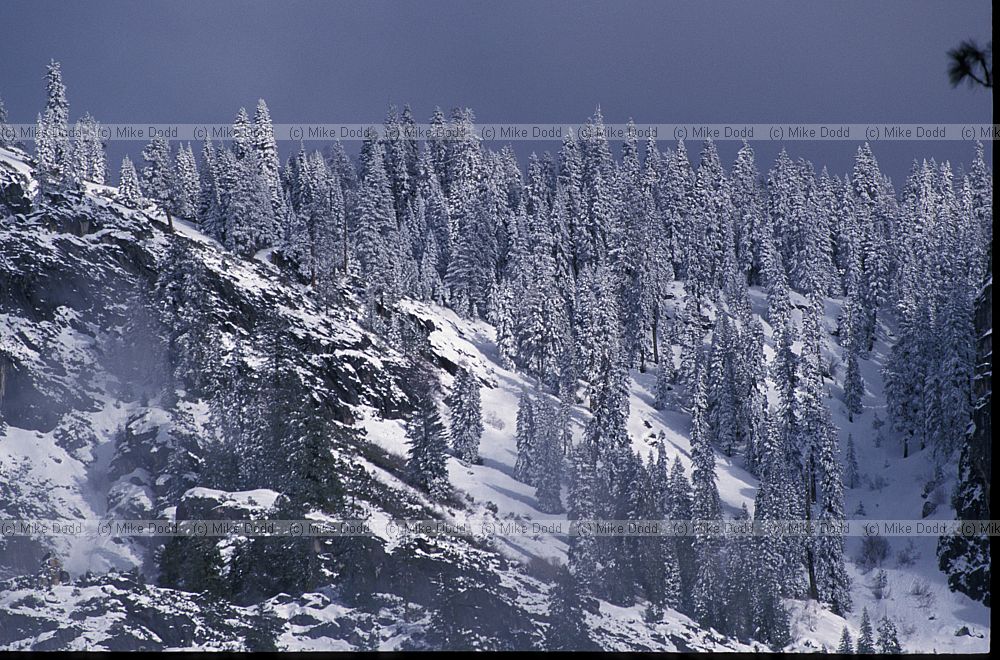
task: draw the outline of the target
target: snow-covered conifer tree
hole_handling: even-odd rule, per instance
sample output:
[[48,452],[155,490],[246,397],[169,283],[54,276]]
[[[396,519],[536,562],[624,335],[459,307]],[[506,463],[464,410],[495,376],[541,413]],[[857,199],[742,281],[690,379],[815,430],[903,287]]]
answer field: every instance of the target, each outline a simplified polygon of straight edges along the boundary
[[529,392],[525,389],[521,393],[518,405],[516,428],[516,437],[517,456],[514,468],[514,475],[516,479],[530,485],[534,485],[534,477],[536,470],[537,462],[535,442],[537,425],[535,412],[536,402]]
[[860,472],[853,435],[849,434],[848,439],[844,470],[844,485],[848,488],[855,488],[859,484],[860,478]]
[[446,431],[440,417],[432,388],[425,388],[418,397],[417,408],[407,424],[406,433],[410,444],[407,461],[407,469],[411,478],[415,484],[436,499],[444,498],[450,491],[446,464],[447,456],[447,444]]
[[87,112],[76,124],[74,129],[75,139],[71,152],[71,177],[78,182],[85,180],[104,185],[107,174],[106,167],[105,145],[101,137],[101,128],[99,123]]
[[561,487],[563,467],[563,438],[565,418],[561,415],[559,409],[546,401],[542,400],[535,403],[535,433],[534,444],[537,463],[536,472],[536,494],[539,510],[548,513],[561,513],[563,509],[561,498]]
[[877,632],[876,651],[881,654],[901,654],[903,651],[898,639],[897,629],[894,623],[887,617],[883,617],[879,624]]
[[66,182],[71,170],[71,148],[69,140],[68,123],[69,117],[66,90],[62,80],[60,63],[53,60],[47,65],[46,82],[47,99],[44,111],[37,117],[36,154],[38,161],[38,170],[44,183],[57,186]]
[[583,597],[576,577],[565,567],[560,567],[554,585],[550,590],[548,611],[549,625],[546,630],[545,649],[552,651],[577,651],[590,649],[594,646],[590,638],[583,608]]
[[139,185],[138,176],[130,158],[126,154],[123,158],[121,167],[118,188],[118,196],[122,204],[129,208],[138,208],[142,203],[142,197]]
[[142,172],[142,188],[145,196],[159,205],[166,215],[170,227],[172,230],[172,217],[175,205],[175,194],[174,171],[170,143],[163,138],[157,136],[143,149],[142,156],[145,162]]
[[[692,521],[707,523],[721,520],[721,505],[716,480],[714,451],[711,444],[707,426],[707,386],[704,373],[699,373],[693,406],[691,438],[693,470],[692,475]],[[723,579],[720,561],[722,546],[721,540],[709,534],[697,534],[694,542],[697,570],[693,591],[694,616],[703,625],[717,627],[722,626],[724,609],[723,594]]]
[[843,628],[839,644],[837,649],[837,653],[842,654],[854,654],[855,651],[852,638],[846,625]]
[[867,608],[863,608],[856,648],[856,653],[859,655],[872,654],[876,653],[874,633],[872,627]]
[[446,402],[450,409],[450,426],[449,431],[452,448],[458,457],[467,462],[474,463],[479,462],[479,445],[483,430],[479,379],[467,368],[460,367],[455,377],[455,382]]

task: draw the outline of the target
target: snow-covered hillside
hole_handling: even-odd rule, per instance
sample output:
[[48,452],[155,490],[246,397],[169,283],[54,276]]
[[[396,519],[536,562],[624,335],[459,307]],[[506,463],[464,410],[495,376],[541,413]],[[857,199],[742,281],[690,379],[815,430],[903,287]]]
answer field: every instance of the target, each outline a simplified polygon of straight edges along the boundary
[[[836,649],[845,623],[856,639],[862,607],[876,620],[886,615],[899,623],[900,640],[908,652],[985,653],[990,643],[990,609],[948,588],[945,576],[937,569],[936,536],[915,538],[889,537],[888,557],[878,565],[889,576],[883,599],[874,597],[873,588],[876,570],[849,562],[855,610],[844,620],[812,602],[787,601],[793,614],[794,650]],[[481,446],[482,465],[470,465],[453,458],[448,461],[451,481],[476,500],[473,516],[489,516],[488,503],[497,505],[497,516],[541,520],[563,517],[538,511],[534,488],[512,478],[517,453],[514,435],[519,394],[534,387],[533,380],[501,366],[494,340],[496,331],[486,323],[463,320],[450,310],[407,301],[403,308],[435,329],[429,337],[436,353],[446,361],[470,366],[484,383],[482,396],[485,430]],[[854,438],[862,474],[858,486],[846,491],[845,507],[850,519],[954,520],[946,495],[955,485],[949,480],[934,481],[934,463],[926,451],[903,460],[900,445],[885,428],[877,429],[876,418],[885,419],[881,366],[893,338],[891,326],[881,325],[872,358],[862,363],[865,385],[864,411],[849,422],[838,385],[828,380],[828,404],[839,432],[843,456],[849,435]],[[690,471],[690,416],[675,406],[661,412],[652,405],[655,375],[632,370],[629,427],[634,449],[644,456],[657,452],[656,440],[662,432],[671,461],[676,455]],[[728,518],[745,505],[753,511],[757,479],[721,454],[717,456],[718,484]],[[535,537],[497,538],[502,552],[523,562],[536,557],[566,561],[566,539],[542,535]],[[363,422],[372,441],[398,456],[405,455],[406,443],[401,426],[372,417]],[[843,301],[831,298],[826,304],[824,355],[838,372],[843,369],[840,348],[833,337]],[[583,405],[573,408],[573,434],[579,439],[590,414]],[[862,537],[847,538],[847,555],[854,560],[861,554]],[[766,311],[765,293],[752,291],[755,313]],[[641,620],[641,607],[618,611]],[[924,516],[923,508],[928,500],[937,504],[933,512]],[[772,331],[763,318],[768,342]],[[806,300],[796,297],[796,304],[804,306]],[[856,514],[863,503],[866,515]]]
[[[597,384],[574,378],[562,401],[511,361],[504,326],[457,313],[473,294],[442,306],[441,278],[432,265],[408,276],[431,293],[390,298],[370,297],[374,285],[355,273],[318,279],[308,251],[288,238],[281,249],[225,245],[190,223],[104,185],[42,193],[32,159],[19,149],[0,151],[0,519],[256,519],[294,514],[315,519],[438,519],[452,522],[562,519],[564,514],[544,513],[535,488],[518,475],[518,410],[524,393],[569,408],[569,430],[575,446],[584,446]],[[0,649],[261,649],[275,644],[292,650],[521,649],[542,647],[557,624],[553,603],[578,605],[590,641],[603,650],[702,651],[767,650],[748,633],[734,640],[670,606],[658,611],[640,594],[633,605],[563,596],[558,566],[570,564],[570,538],[550,535],[448,536],[419,533],[272,545],[242,538],[207,541],[41,535],[0,537]],[[791,353],[805,361],[807,325],[818,318],[818,356],[810,366],[845,470],[852,446],[860,474],[844,488],[843,511],[852,519],[951,520],[955,473],[939,469],[930,449],[905,453],[890,423],[883,373],[901,331],[891,313],[878,313],[870,350],[855,356],[864,386],[859,413],[846,407],[844,319],[859,299],[822,295],[816,304],[789,288]],[[852,608],[843,618],[816,600],[785,598],[791,651],[835,650],[845,627],[856,640],[864,608],[873,622],[891,621],[906,652],[986,653],[990,642],[990,608],[950,589],[937,559],[937,537],[889,537],[876,553],[857,536],[844,539]],[[719,452],[697,431],[687,384],[662,395],[656,366],[637,348],[649,370],[628,370],[625,386],[627,453],[679,465],[692,476],[707,453],[715,461],[711,489],[726,520],[754,510],[762,485],[741,452]],[[437,415],[450,422],[456,407],[436,394],[454,391],[460,368],[478,380],[483,428],[476,462],[445,455],[447,493],[428,488],[410,462],[423,423],[440,442]],[[696,307],[693,342],[651,330],[678,371],[692,354],[711,355],[725,305],[695,296],[671,272],[657,299],[658,322],[666,326]],[[743,288],[750,312],[743,320],[761,323],[762,396],[774,412],[787,397],[770,368],[781,357],[783,329],[769,325],[772,290]],[[541,300],[534,323],[552,322],[554,268],[545,249],[529,258],[511,251],[539,281],[520,290]],[[32,577],[47,552],[58,557],[70,580],[47,588]],[[607,283],[581,275],[576,304],[590,300],[597,327]],[[388,183],[376,172],[383,196],[379,213],[392,207]],[[522,215],[529,239],[552,240]],[[429,183],[428,200],[445,204],[443,193]],[[563,478],[561,502],[570,502],[572,479]],[[490,291],[491,302],[502,308],[503,293]],[[612,336],[630,322],[615,317]],[[256,187],[247,198],[267,204]],[[804,283],[816,273],[794,271]]]
[[[177,503],[166,507],[162,474],[178,424],[164,402],[131,388],[120,363],[134,326],[134,293],[142,277],[155,276],[168,241],[184,241],[204,266],[225,343],[247,333],[252,317],[271,307],[286,316],[297,345],[310,347],[299,366],[345,424],[352,420],[367,432],[333,449],[353,467],[345,483],[364,515],[370,518],[464,516],[478,511],[434,504],[408,484],[392,454],[402,450],[396,433],[410,406],[399,372],[408,360],[352,321],[349,300],[344,308],[318,306],[301,286],[283,281],[270,264],[234,258],[191,226],[176,220],[172,238],[158,210],[133,211],[106,198],[107,188],[41,205],[23,192],[33,188],[28,157],[18,151],[0,150],[0,174],[7,206],[21,213],[0,219],[0,352],[5,372],[4,425],[0,434],[0,514],[6,519],[58,520],[174,517],[184,515],[252,515],[253,507],[273,505],[274,491],[227,493],[196,486]],[[266,601],[267,616],[252,607],[218,605],[196,594],[146,584],[156,578],[155,547],[143,540],[76,537],[6,537],[0,540],[0,647],[8,649],[254,649],[252,630],[271,627],[278,645],[292,649],[421,648],[437,604],[432,593],[413,591],[413,582],[427,575],[468,584],[471,607],[487,607],[496,621],[476,644],[484,648],[530,647],[545,628],[547,583],[529,576],[517,562],[532,555],[494,551],[477,541],[415,535],[405,540],[379,539],[365,551],[367,561],[381,566],[365,602],[350,600],[332,586],[293,597],[280,595]],[[587,614],[594,640],[606,649],[667,650],[735,650],[749,648],[698,626],[682,614],[670,613],[658,624],[645,623],[639,612],[602,604],[599,612]],[[34,577],[44,553],[60,556],[71,583],[40,590]],[[483,442],[497,452],[494,473],[501,474],[511,426]],[[448,465],[457,485],[481,502],[486,499],[454,460]],[[462,345],[458,325],[431,338],[442,352]],[[200,429],[209,416],[203,403],[177,403]],[[454,316],[414,304],[412,309],[436,323]],[[474,348],[468,358],[483,359],[483,377],[498,371]],[[489,328],[481,326],[480,348],[489,353]],[[515,391],[520,378],[507,371],[510,381],[505,391]],[[531,511],[529,494],[522,495],[524,513]],[[481,488],[488,488],[493,474],[483,474]],[[510,503],[493,493],[504,512]],[[399,592],[406,573],[410,592]],[[508,404],[502,397],[487,408]]]

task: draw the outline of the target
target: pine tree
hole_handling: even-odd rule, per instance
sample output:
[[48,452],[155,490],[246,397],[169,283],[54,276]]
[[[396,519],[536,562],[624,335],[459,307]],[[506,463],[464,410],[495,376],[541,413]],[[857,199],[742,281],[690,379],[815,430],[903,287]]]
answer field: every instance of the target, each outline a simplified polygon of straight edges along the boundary
[[598,485],[594,461],[590,449],[581,443],[574,448],[571,458],[572,468],[568,498],[569,517],[572,522],[568,554],[569,568],[580,589],[588,594],[592,594],[596,586],[599,568],[597,540],[590,525],[582,525],[574,521],[594,520],[597,515]]
[[[398,290],[398,264],[394,265],[394,247],[398,242],[396,236],[396,220],[388,181],[384,167],[384,153],[380,141],[372,140],[364,144],[363,153],[361,187],[359,192],[357,226],[355,237],[356,251],[360,273],[367,284],[368,304],[373,308],[380,306],[385,307],[394,300]],[[370,314],[370,323],[375,317]]]
[[563,454],[563,436],[565,432],[565,418],[557,408],[542,399],[535,404],[535,433],[533,443],[537,462],[536,473],[536,495],[539,510],[548,513],[561,513],[563,509],[561,498],[561,489]]
[[497,286],[496,290],[491,297],[493,303],[490,309],[488,320],[494,327],[496,331],[496,343],[501,365],[508,369],[513,368],[516,351],[512,313],[513,305],[513,292],[509,284],[505,281],[500,281]]
[[862,398],[864,393],[865,386],[859,370],[857,352],[852,348],[848,349],[847,362],[847,368],[844,383],[844,402],[848,411],[848,421],[853,422],[854,415],[863,412]]
[[248,131],[247,136],[241,137],[237,130],[241,121],[246,118],[243,110],[234,127],[234,151],[224,150],[217,162],[219,181],[223,197],[224,246],[229,250],[243,256],[250,256],[263,247],[272,245],[279,233],[277,221],[274,216],[266,186],[261,178],[256,155],[249,143],[249,127],[239,129]]
[[53,60],[47,65],[46,83],[47,99],[44,111],[37,118],[36,154],[38,161],[38,170],[45,185],[58,187],[67,183],[71,172],[71,149],[69,140],[68,123],[69,116],[66,89],[62,81],[61,64]]
[[693,190],[695,176],[690,164],[684,143],[681,139],[673,153],[667,152],[658,187],[659,205],[663,213],[662,222],[667,235],[668,250],[673,262],[673,269],[679,278],[688,278],[688,261],[691,236],[692,217],[695,212]]
[[738,385],[736,349],[733,325],[728,315],[719,312],[712,340],[712,345],[708,362],[708,408],[706,412],[707,429],[714,445],[728,456],[732,456],[737,449],[738,435],[738,394],[736,389]]
[[837,653],[844,654],[854,654],[854,649],[853,642],[848,629],[846,625],[843,628],[841,638],[838,646]]
[[407,462],[407,469],[413,482],[436,499],[441,499],[447,496],[450,491],[446,462],[447,442],[445,429],[440,417],[432,390],[428,387],[416,401],[417,409],[407,424],[406,431],[410,444]]
[[[688,522],[692,520],[692,501],[691,486],[685,474],[683,465],[679,457],[675,457],[671,469],[667,491],[666,518],[671,520]],[[680,610],[686,612],[693,612],[693,588],[696,578],[696,558],[693,541],[690,536],[674,536],[674,541],[681,587]]]
[[878,627],[878,636],[876,644],[877,652],[881,654],[901,654],[903,651],[898,640],[897,632],[895,624],[887,617],[883,617]]
[[281,218],[284,212],[284,196],[281,186],[279,171],[280,166],[277,145],[274,135],[272,122],[267,105],[264,99],[259,99],[253,119],[252,138],[253,147],[256,153],[256,160],[260,177],[268,192],[274,217]]
[[89,181],[104,185],[107,174],[106,167],[105,146],[101,138],[101,128],[99,123],[87,112],[76,124],[74,128],[75,138],[70,159],[70,175],[76,182]]
[[867,608],[863,608],[859,635],[857,642],[856,653],[860,655],[863,654],[873,654],[876,652],[874,635],[870,619],[868,613]]
[[176,211],[179,216],[191,220],[195,219],[197,214],[200,195],[200,181],[196,161],[189,143],[178,149],[175,160],[175,168],[173,179],[175,185]]
[[135,168],[127,154],[123,159],[121,167],[118,189],[118,195],[119,199],[123,205],[129,208],[139,208],[142,204],[142,196],[140,190],[138,178]]
[[[728,542],[724,562],[725,580],[723,589],[724,599],[724,620],[727,633],[739,639],[747,639],[751,635],[753,628],[753,590],[755,586],[756,568],[748,559],[753,553],[753,537],[740,535]],[[750,515],[745,503],[734,519],[734,524],[738,526],[749,525]]]
[[479,444],[484,429],[482,420],[480,386],[478,378],[466,367],[460,367],[455,377],[455,382],[446,402],[450,409],[450,436],[452,447],[458,457],[469,463],[479,463]]
[[[755,637],[777,646],[784,646],[789,636],[789,616],[782,603],[782,596],[797,595],[797,587],[801,545],[796,538],[770,534],[755,537],[753,561],[757,575],[752,593],[753,611],[752,627],[755,631]],[[777,421],[772,421],[765,436],[760,471],[761,482],[755,500],[755,523],[795,519],[794,490],[784,437]]]
[[583,598],[578,586],[578,579],[564,566],[559,569],[554,585],[550,590],[548,615],[549,623],[545,638],[545,649],[552,651],[575,651],[592,649],[594,645],[590,638],[582,602]]
[[697,299],[685,289],[684,300],[676,319],[676,328],[675,333],[681,342],[680,365],[678,376],[679,382],[686,387],[689,393],[693,393],[696,386],[696,376],[702,357],[703,331],[701,325],[701,316]]
[[848,439],[844,471],[844,485],[849,488],[853,489],[858,485],[860,478],[860,472],[853,435],[849,434]]
[[654,405],[657,409],[662,410],[666,408],[670,400],[674,382],[676,378],[675,374],[673,353],[671,345],[667,343],[660,358],[659,368],[657,370],[657,375],[654,394]]
[[[692,414],[691,446],[693,468],[692,479],[692,520],[699,524],[721,521],[721,505],[716,482],[714,452],[710,443],[706,421],[707,405],[706,385],[704,373],[699,373]],[[722,550],[722,542],[712,535],[700,533],[695,536],[694,545],[697,568],[697,573],[693,589],[694,616],[704,626],[720,628],[723,622],[722,573],[719,561]]]
[[516,479],[530,485],[534,484],[537,462],[537,450],[534,444],[537,433],[536,415],[535,414],[536,402],[527,390],[522,390],[519,400],[516,424],[516,437],[517,456],[514,468],[514,475]]
[[605,267],[592,268],[584,266],[581,271],[577,284],[574,308],[574,344],[577,354],[577,374],[588,383],[592,403],[595,399],[595,389],[610,366],[619,362],[620,342],[620,324],[617,306],[614,301],[611,271]]
[[821,529],[825,524],[829,528],[815,540],[815,577],[820,600],[830,604],[832,613],[842,615],[850,611],[852,606],[850,593],[851,581],[845,568],[843,535],[833,533],[844,521],[843,481],[840,461],[837,455],[835,430],[830,428],[823,439],[818,456],[821,492],[818,519]]
[[334,454],[335,449],[333,441],[340,435],[339,430],[325,416],[324,411],[315,405],[308,405],[293,414],[290,425],[291,433],[285,444],[286,453],[286,467],[283,473],[288,482],[287,490],[291,503],[305,512],[315,509],[330,511],[335,511],[343,496],[343,490],[339,480],[343,467]]
[[[958,519],[972,520],[989,518],[990,504],[989,491],[991,479],[991,402],[992,346],[991,342],[992,318],[992,247],[987,254],[988,272],[985,276],[975,306],[975,328],[977,336],[973,390],[975,396],[972,423],[968,426],[958,459],[958,477],[952,501]],[[989,606],[991,598],[991,542],[985,535],[950,535],[939,538],[937,551],[939,568],[947,575],[950,589],[965,593]]]
[[170,143],[162,138],[155,138],[143,149],[142,156],[146,164],[142,171],[142,186],[144,195],[159,205],[166,215],[169,226],[172,230],[172,216],[174,212],[176,187],[174,181],[174,170],[172,160]]
[[224,243],[225,237],[225,198],[229,191],[223,190],[223,175],[222,160],[217,153],[212,142],[206,140],[202,149],[202,166],[200,170],[199,193],[197,212],[197,220],[199,228],[208,235]]
[[748,284],[761,284],[764,266],[763,254],[766,249],[765,241],[769,238],[768,216],[765,212],[764,202],[753,150],[745,141],[731,169],[730,180],[730,191],[735,214],[734,229],[734,239],[738,271],[745,276]]

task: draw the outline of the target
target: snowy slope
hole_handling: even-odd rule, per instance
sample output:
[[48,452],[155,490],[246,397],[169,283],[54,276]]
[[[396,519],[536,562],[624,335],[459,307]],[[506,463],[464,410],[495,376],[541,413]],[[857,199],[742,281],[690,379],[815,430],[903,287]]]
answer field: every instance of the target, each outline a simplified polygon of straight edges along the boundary
[[[810,602],[787,601],[793,620],[793,650],[836,649],[845,623],[855,639],[863,606],[875,622],[886,615],[896,622],[905,651],[985,653],[990,641],[989,609],[964,595],[948,591],[945,575],[936,568],[936,537],[890,538],[890,557],[881,565],[889,579],[886,598],[876,599],[871,588],[875,570],[864,572],[854,560],[860,552],[861,537],[846,538],[849,572],[853,581],[854,610],[846,620]],[[514,434],[519,393],[534,386],[530,379],[500,366],[493,328],[484,322],[463,320],[450,310],[406,300],[401,307],[434,328],[429,340],[442,361],[469,366],[483,381],[482,398],[485,430],[480,449],[482,465],[469,465],[455,458],[448,459],[451,482],[473,497],[478,506],[476,516],[488,516],[487,502],[497,506],[497,516],[541,520],[556,517],[537,511],[533,488],[512,478],[516,452]],[[845,454],[848,435],[854,435],[864,483],[845,491],[845,509],[851,518],[863,500],[868,518],[921,520],[924,488],[934,473],[930,452],[916,452],[903,460],[901,447],[884,425],[880,435],[872,426],[876,417],[886,418],[881,369],[892,342],[891,328],[882,323],[874,352],[861,365],[866,384],[865,411],[848,423],[839,382],[843,379],[842,351],[834,335],[843,300],[831,299],[826,302],[824,359],[833,366],[834,382],[827,378],[827,405],[840,434],[841,456]],[[670,459],[678,455],[690,475],[689,415],[675,406],[661,412],[652,407],[655,373],[632,372],[629,427],[634,449],[645,457],[655,448],[655,438],[663,431]],[[757,481],[733,460],[720,454],[716,458],[718,486],[726,515],[732,516],[744,503],[752,513]],[[507,555],[525,562],[535,557],[565,561],[566,539],[549,536],[523,537],[496,540]],[[406,446],[402,427],[383,420],[369,419],[364,422],[370,439],[397,456],[405,456]],[[928,520],[955,519],[947,497],[953,484],[943,481],[928,496],[939,504]],[[590,414],[583,405],[573,409],[573,433],[578,440]],[[754,289],[751,293],[752,308],[758,316],[766,314],[766,293]],[[793,293],[794,319],[798,324],[807,300]],[[762,317],[768,359],[774,355],[770,327]],[[639,607],[630,609],[631,615],[639,619]],[[965,627],[970,633],[956,635]]]
[[[8,379],[4,405],[6,428],[0,434],[0,516],[7,518],[92,518],[173,517],[180,507],[157,510],[158,476],[141,467],[172,424],[160,402],[136,396],[108,365],[130,311],[125,303],[141,277],[154,276],[168,240],[164,218],[155,207],[131,211],[114,202],[112,190],[103,188],[41,204],[25,154],[0,149],[0,175],[6,206],[21,214],[0,218],[0,354]],[[175,220],[175,233],[205,265],[224,346],[247,334],[259,310],[273,307],[289,320],[296,344],[307,348],[299,368],[318,398],[327,400],[343,423],[368,432],[333,450],[360,471],[345,476],[345,488],[366,496],[355,503],[373,519],[479,516],[479,504],[506,492],[505,510],[532,514],[532,494],[512,479],[498,480],[512,456],[505,448],[513,429],[513,402],[523,381],[514,373],[496,371],[489,357],[493,330],[479,325],[468,347],[461,340],[462,322],[451,316],[452,330],[432,336],[438,351],[458,360],[482,359],[482,376],[506,379],[495,390],[508,393],[486,407],[494,412],[486,445],[497,449],[485,466],[450,465],[453,481],[477,500],[475,506],[441,507],[404,482],[398,463],[379,451],[403,454],[401,423],[411,405],[398,377],[407,360],[356,323],[351,306],[319,306],[302,286],[282,280],[272,264],[233,257],[188,224]],[[148,543],[75,537],[0,540],[0,648],[96,649],[241,648],[249,614],[233,606],[218,607],[193,594],[146,585],[134,569],[156,578]],[[401,575],[423,579],[444,574],[469,580],[475,593],[496,608],[498,623],[517,621],[520,647],[539,643],[545,626],[547,584],[529,576],[508,558],[563,555],[564,549],[541,543],[521,552],[506,546],[501,555],[479,541],[419,536],[409,539],[377,538],[382,575],[373,583],[371,604],[346,604],[336,592],[273,598],[269,604],[281,624],[280,643],[292,649],[400,648],[418,646],[434,602],[407,602],[397,594]],[[655,627],[643,622],[639,607],[624,610],[602,604],[600,613],[588,615],[593,638],[605,648],[647,650],[740,650],[748,647],[698,627],[685,616],[671,613]],[[73,583],[42,592],[30,578],[47,549],[61,557]],[[182,500],[238,503],[249,495],[194,488]],[[207,414],[203,401],[183,404],[200,425]],[[122,429],[138,444],[122,460]],[[502,638],[484,639],[483,648],[502,647]],[[249,354],[248,364],[261,364],[261,356]],[[467,469],[488,471],[470,480]],[[444,318],[442,310],[425,310],[435,318]],[[685,430],[677,427],[678,445]]]

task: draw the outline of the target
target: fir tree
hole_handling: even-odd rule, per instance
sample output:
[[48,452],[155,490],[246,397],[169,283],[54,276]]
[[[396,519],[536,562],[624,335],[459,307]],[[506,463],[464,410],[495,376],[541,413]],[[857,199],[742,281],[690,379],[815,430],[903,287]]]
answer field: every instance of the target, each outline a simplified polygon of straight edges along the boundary
[[536,494],[539,510],[548,513],[561,513],[563,509],[561,498],[561,490],[563,451],[563,439],[565,419],[560,413],[559,409],[544,401],[537,401],[535,409],[535,433],[533,443],[537,462],[536,471]]
[[[693,471],[692,476],[692,521],[706,523],[721,521],[721,506],[716,481],[714,452],[710,443],[705,417],[707,410],[705,375],[699,374],[693,407],[691,439]],[[722,572],[719,563],[722,548],[720,540],[709,534],[696,534],[694,542],[697,570],[693,591],[694,616],[703,625],[720,629],[723,622],[722,604]]]
[[[355,234],[356,251],[360,272],[367,285],[367,299],[372,309],[393,302],[398,290],[398,265],[394,265],[394,247],[397,243],[396,234],[396,222],[388,180],[384,168],[384,154],[380,141],[370,141],[365,144],[362,155],[363,163],[361,187],[359,191],[357,228]],[[373,321],[375,317],[370,315],[369,322]]]
[[264,99],[259,99],[253,119],[251,140],[256,156],[260,178],[266,188],[269,195],[273,216],[277,218],[283,217],[284,209],[284,195],[282,191],[279,173],[279,159],[276,141],[274,135],[272,122],[267,105]]
[[518,406],[515,436],[516,440],[517,456],[514,468],[514,477],[526,484],[533,485],[537,462],[536,455],[535,440],[537,433],[537,427],[535,415],[536,402],[526,389],[521,392]]
[[842,615],[850,611],[852,606],[850,593],[851,581],[846,571],[844,560],[844,537],[833,533],[844,521],[843,481],[840,462],[837,455],[835,431],[831,429],[827,432],[820,448],[818,459],[819,463],[821,493],[818,520],[821,526],[825,525],[829,528],[826,533],[815,539],[815,576],[819,598],[830,605],[833,613]]
[[176,191],[170,144],[164,138],[155,138],[143,149],[142,156],[146,164],[142,171],[142,188],[145,196],[160,205],[166,215],[170,229],[172,230],[172,215],[174,211]]
[[71,151],[68,128],[68,102],[65,88],[62,79],[60,63],[53,60],[47,65],[46,83],[47,99],[44,111],[38,117],[37,124],[36,153],[38,161],[38,170],[44,184],[57,187],[68,183],[71,171]]
[[129,208],[139,208],[142,203],[142,196],[140,190],[138,178],[135,168],[127,154],[123,159],[121,167],[118,188],[118,196],[122,204]]
[[175,185],[176,211],[179,216],[192,220],[196,218],[200,195],[200,184],[196,161],[189,143],[179,148],[176,154],[173,180]]
[[863,608],[859,635],[857,641],[856,654],[873,654],[876,652],[874,635],[870,619],[868,613],[867,608]]
[[[692,521],[692,501],[691,486],[685,474],[683,464],[676,456],[671,469],[667,494],[668,500],[666,505],[667,519],[678,521]],[[680,603],[682,611],[689,612],[693,611],[693,597],[697,566],[693,539],[689,536],[674,536],[674,542],[678,565],[678,570],[681,586],[681,598]]]
[[864,382],[861,376],[858,364],[858,358],[856,352],[853,347],[848,350],[847,359],[847,367],[844,384],[844,402],[848,411],[848,421],[853,422],[854,415],[863,412],[862,398],[864,393]]
[[851,654],[855,653],[852,639],[846,624],[843,628],[839,644],[837,649],[837,653],[842,654]]
[[417,409],[407,424],[406,431],[410,444],[407,462],[407,469],[413,482],[436,499],[444,498],[450,491],[446,462],[447,442],[445,429],[440,417],[432,390],[428,388],[416,401]]
[[666,408],[670,400],[674,382],[676,377],[674,368],[672,347],[668,344],[665,344],[665,348],[660,358],[659,368],[657,370],[654,397],[654,405],[657,409],[662,410]]
[[844,485],[852,489],[857,487],[860,477],[859,466],[853,436],[849,434],[848,438],[847,451],[845,460],[844,475]]
[[878,636],[876,644],[877,652],[881,654],[901,654],[903,651],[898,640],[897,632],[895,624],[887,617],[883,617],[878,627]]
[[101,138],[101,131],[100,124],[87,112],[76,124],[74,128],[75,138],[70,159],[70,175],[76,182],[89,181],[104,185],[107,174],[106,167],[105,146]]
[[314,405],[308,405],[293,414],[290,426],[291,433],[285,444],[287,453],[284,474],[291,503],[306,512],[315,509],[333,511],[342,500],[343,492],[338,478],[344,467],[337,460],[333,441],[341,434],[332,422],[328,421],[323,410]]
[[548,614],[549,622],[545,638],[545,649],[552,651],[579,651],[593,648],[593,643],[590,638],[582,603],[583,598],[578,586],[578,579],[564,566],[559,569],[554,586],[550,589]]
[[483,430],[479,379],[467,367],[460,367],[455,377],[455,382],[446,402],[450,409],[450,436],[452,448],[458,457],[469,463],[479,463],[479,445]]
[[579,588],[590,595],[596,586],[598,570],[598,553],[597,540],[590,525],[582,525],[574,521],[592,520],[596,517],[598,504],[597,479],[593,457],[588,447],[581,443],[574,448],[571,458],[572,464],[568,501],[569,517],[572,521],[568,555],[569,568]]

